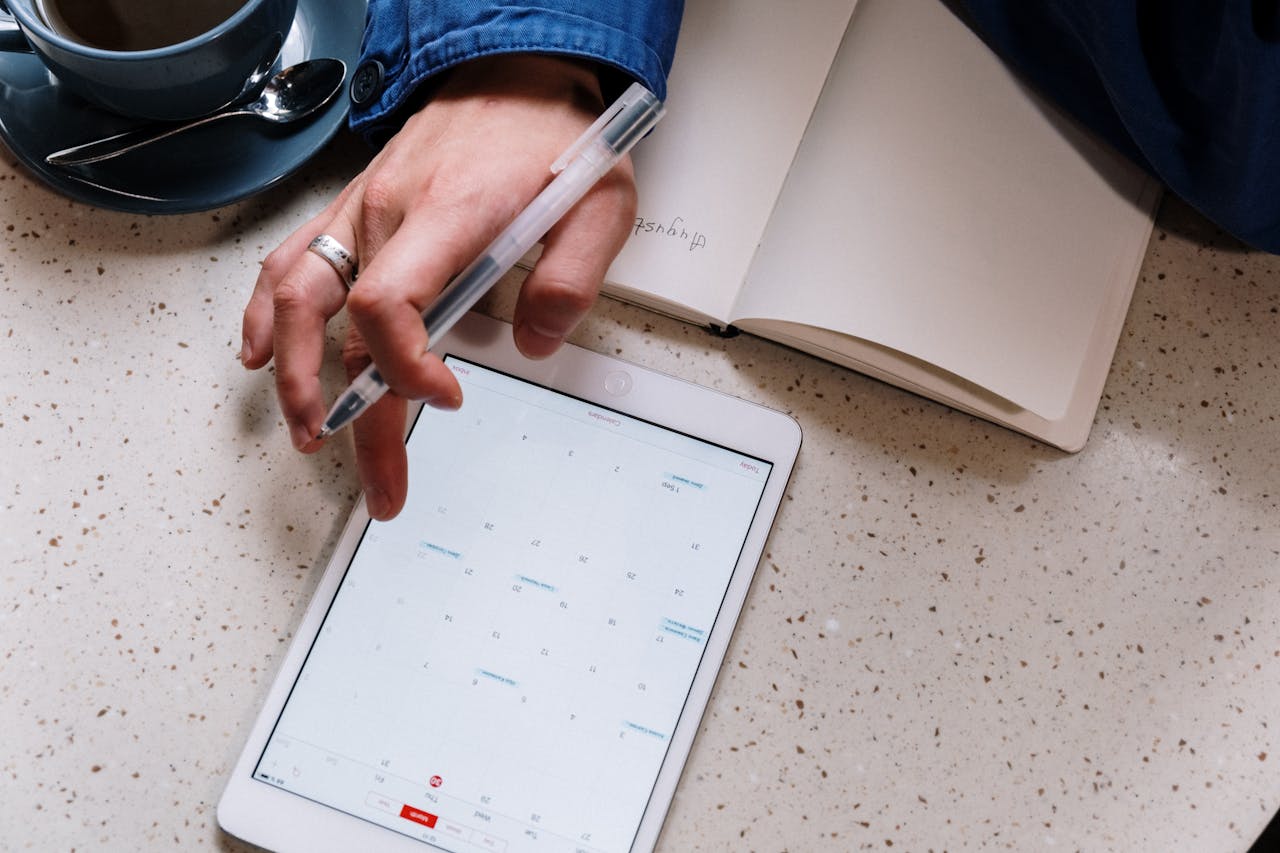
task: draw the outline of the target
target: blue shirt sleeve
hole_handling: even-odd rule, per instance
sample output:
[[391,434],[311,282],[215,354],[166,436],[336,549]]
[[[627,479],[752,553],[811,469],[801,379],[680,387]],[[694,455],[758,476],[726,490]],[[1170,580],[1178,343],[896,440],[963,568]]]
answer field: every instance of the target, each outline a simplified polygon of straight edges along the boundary
[[[638,80],[663,99],[683,9],[683,0],[540,0],[530,3],[503,3],[484,0],[370,0],[360,62],[353,74],[351,128],[375,142],[392,134],[406,117],[404,108],[414,102],[415,91],[430,77],[468,60],[496,54],[521,52],[562,55],[592,60],[620,71],[619,80]],[[608,102],[626,84],[604,92]]]
[[1137,162],[1210,219],[1241,240],[1271,252],[1280,252],[1280,4],[1270,0],[1221,0],[1217,2],[1152,3],[1145,0],[952,0],[954,7],[986,42],[1034,85]]

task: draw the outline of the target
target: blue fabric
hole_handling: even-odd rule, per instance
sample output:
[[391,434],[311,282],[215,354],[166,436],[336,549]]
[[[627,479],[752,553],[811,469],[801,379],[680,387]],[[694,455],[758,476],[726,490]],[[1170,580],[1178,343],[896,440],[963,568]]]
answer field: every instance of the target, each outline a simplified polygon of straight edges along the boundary
[[1271,252],[1280,252],[1280,8],[1278,0],[1236,0],[1160,2],[1153,0],[952,0],[952,5],[987,43],[1035,86],[1135,160],[1202,213],[1241,240]]
[[[419,87],[434,75],[467,60],[495,54],[517,52],[564,55],[593,60],[620,71],[619,79],[640,81],[661,98],[665,98],[666,80],[671,66],[684,0],[539,0],[535,3],[504,3],[481,0],[370,0],[360,63],[375,60],[384,67],[384,79],[382,93],[368,105],[352,108],[351,127],[372,140],[385,139],[405,118],[402,108],[412,104]],[[621,91],[624,83],[605,90],[606,102]]]

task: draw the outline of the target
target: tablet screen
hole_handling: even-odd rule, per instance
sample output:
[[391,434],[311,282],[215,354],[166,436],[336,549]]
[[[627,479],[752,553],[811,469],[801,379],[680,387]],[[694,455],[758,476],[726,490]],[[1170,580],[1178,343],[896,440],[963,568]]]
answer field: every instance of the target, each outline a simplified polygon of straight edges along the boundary
[[450,356],[446,361],[463,387],[465,403],[457,413],[422,409],[407,445],[413,475],[407,505],[395,521],[368,524],[253,773],[255,779],[449,851],[625,851],[631,847],[772,467],[769,463]]

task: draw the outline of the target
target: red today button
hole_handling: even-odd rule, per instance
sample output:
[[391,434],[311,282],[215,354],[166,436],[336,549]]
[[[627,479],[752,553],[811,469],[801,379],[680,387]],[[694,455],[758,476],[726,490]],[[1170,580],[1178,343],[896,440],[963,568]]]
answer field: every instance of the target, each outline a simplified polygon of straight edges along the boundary
[[438,819],[437,815],[433,814],[417,809],[406,804],[402,808],[400,812],[401,817],[430,828],[434,828]]

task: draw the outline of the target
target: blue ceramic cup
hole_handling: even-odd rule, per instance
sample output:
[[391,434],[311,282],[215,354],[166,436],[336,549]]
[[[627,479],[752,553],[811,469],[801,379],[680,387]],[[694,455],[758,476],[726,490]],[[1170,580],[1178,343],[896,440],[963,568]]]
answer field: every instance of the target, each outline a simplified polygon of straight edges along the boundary
[[[230,16],[203,32],[173,44],[143,49],[108,49],[89,44],[51,28],[42,9],[50,0],[0,0],[0,50],[33,51],[64,86],[101,107],[121,114],[162,121],[186,120],[214,112],[241,94],[247,80],[274,61],[288,33],[296,10],[297,0],[246,0]],[[175,1],[159,5],[160,13],[183,15],[185,3]]]

